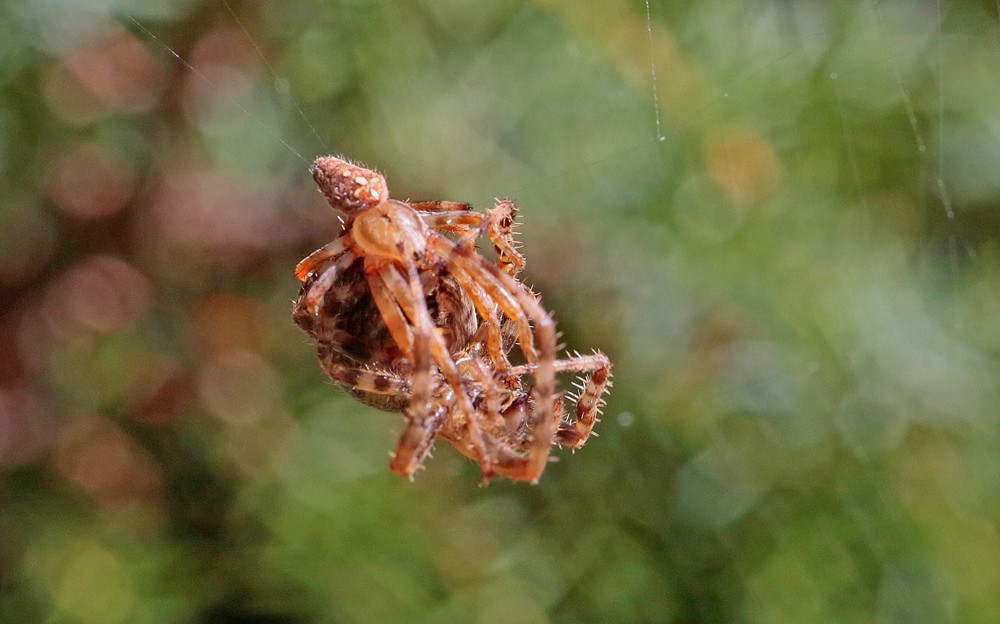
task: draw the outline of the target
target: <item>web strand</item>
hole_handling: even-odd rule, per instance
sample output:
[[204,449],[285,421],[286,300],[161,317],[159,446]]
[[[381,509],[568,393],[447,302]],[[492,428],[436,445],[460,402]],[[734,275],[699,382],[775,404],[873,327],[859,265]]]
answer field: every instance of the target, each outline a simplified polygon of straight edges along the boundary
[[[895,81],[901,93],[905,109],[914,137],[919,152],[923,155],[926,151],[926,147],[924,139],[920,132],[918,119],[916,114],[915,109],[909,90],[905,86],[897,60],[890,52],[888,55]],[[885,17],[882,5],[882,0],[875,0],[874,4],[878,19],[879,28],[882,33],[888,37],[888,33],[885,23]]]
[[[270,73],[271,77],[276,83],[280,78],[267,58],[263,51],[244,25],[230,4],[228,0],[223,0],[224,5],[239,27],[252,45]],[[306,124],[315,136],[325,153],[330,153],[330,150],[315,127],[310,121],[302,109],[294,99],[290,97],[290,101],[301,118]]]
[[[207,84],[214,87],[214,83],[202,72],[195,67],[161,39],[129,14],[124,16],[153,41],[159,45],[175,58],[187,69]],[[308,166],[312,163],[306,159],[277,133],[265,124],[249,110],[234,98],[226,94],[227,101],[241,111],[250,119],[259,125],[293,154]]]
[[666,138],[662,133],[658,94],[658,89],[653,38],[651,16],[650,0],[646,0],[645,3],[650,60],[651,75],[652,81],[652,94],[654,106],[657,141],[663,142]]
[[954,221],[955,215],[948,191],[945,182],[945,167],[944,124],[945,112],[944,101],[945,97],[944,88],[944,58],[943,25],[943,13],[942,0],[937,0],[938,54],[938,164],[937,184],[946,215],[950,221]]
[[872,216],[862,183],[858,158],[856,154],[848,121],[844,102],[837,83],[839,75],[835,72],[830,75],[832,86],[836,101],[836,105],[840,119],[842,132],[847,153],[848,161],[858,198],[864,211],[866,222],[866,232],[870,238]]

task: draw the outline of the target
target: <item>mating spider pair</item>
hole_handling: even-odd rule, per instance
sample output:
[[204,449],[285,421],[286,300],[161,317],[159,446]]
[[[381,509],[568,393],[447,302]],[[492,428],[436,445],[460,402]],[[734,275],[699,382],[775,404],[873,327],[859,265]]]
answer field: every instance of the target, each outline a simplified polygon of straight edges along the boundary
[[[332,379],[361,401],[388,411],[403,411],[407,422],[390,466],[398,474],[411,478],[440,436],[450,441],[459,451],[477,461],[485,480],[496,474],[523,481],[537,481],[546,466],[553,443],[579,448],[585,443],[599,415],[604,393],[610,385],[610,360],[599,352],[556,359],[556,325],[535,294],[516,277],[525,265],[513,242],[512,230],[517,209],[513,202],[500,199],[489,213],[473,212],[468,204],[447,201],[405,202],[391,199],[382,175],[333,156],[316,159],[310,173],[332,206],[347,214],[345,229],[337,239],[300,261],[295,274],[304,283],[294,308],[294,321],[316,340],[321,364]],[[556,374],[563,372],[587,373],[574,400],[575,418],[564,420],[564,401],[556,386]],[[494,262],[479,254],[474,244],[486,234],[498,253]],[[508,356],[517,345],[526,363],[513,365]]]

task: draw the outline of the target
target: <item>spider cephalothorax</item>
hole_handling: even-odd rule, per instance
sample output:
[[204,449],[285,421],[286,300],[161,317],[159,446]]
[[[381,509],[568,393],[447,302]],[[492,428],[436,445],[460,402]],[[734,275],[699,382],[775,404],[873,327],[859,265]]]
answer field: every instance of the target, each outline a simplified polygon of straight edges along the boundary
[[[477,460],[485,479],[497,473],[519,480],[535,481],[542,474],[553,442],[579,447],[585,442],[597,417],[602,395],[609,385],[610,363],[601,353],[556,360],[554,323],[533,292],[516,278],[525,263],[512,241],[516,205],[501,199],[489,213],[474,212],[467,204],[452,202],[404,202],[391,199],[382,175],[336,157],[317,158],[311,174],[332,206],[348,216],[342,235],[299,263],[295,273],[304,283],[293,312],[296,322],[316,339],[321,362],[330,377],[364,402],[393,411],[404,411],[408,422],[391,465],[395,472],[412,477],[439,435],[451,441],[461,452]],[[556,391],[556,373],[564,371],[590,372],[577,400],[576,419],[562,421],[562,396]],[[474,242],[485,233],[493,242],[498,258],[494,262],[479,254]],[[526,363],[514,367],[507,356],[516,345]]]

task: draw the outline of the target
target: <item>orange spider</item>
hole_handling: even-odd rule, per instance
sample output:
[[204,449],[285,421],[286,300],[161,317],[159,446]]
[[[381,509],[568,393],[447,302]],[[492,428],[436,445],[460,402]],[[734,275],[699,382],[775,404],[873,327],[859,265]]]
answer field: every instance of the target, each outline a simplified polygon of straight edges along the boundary
[[[404,411],[407,423],[390,467],[403,476],[413,476],[439,434],[478,462],[485,480],[498,473],[517,480],[536,481],[545,467],[553,441],[582,447],[596,419],[601,397],[609,384],[610,362],[601,354],[555,360],[555,324],[531,290],[515,278],[525,261],[515,248],[511,233],[517,206],[503,199],[488,213],[473,212],[467,204],[440,201],[408,203],[391,199],[382,175],[336,157],[319,157],[310,172],[332,206],[345,212],[348,218],[342,235],[300,262],[295,273],[304,283],[294,314],[295,321],[317,339],[321,360],[329,376],[364,402],[393,411]],[[578,399],[575,423],[562,423],[562,397],[556,391],[556,371],[591,372]],[[494,263],[477,253],[475,240],[486,233],[496,248],[498,260]],[[516,342],[527,363],[512,367],[507,354]],[[522,378],[530,374],[535,382],[529,391],[522,389]],[[459,234],[455,242],[442,232]]]

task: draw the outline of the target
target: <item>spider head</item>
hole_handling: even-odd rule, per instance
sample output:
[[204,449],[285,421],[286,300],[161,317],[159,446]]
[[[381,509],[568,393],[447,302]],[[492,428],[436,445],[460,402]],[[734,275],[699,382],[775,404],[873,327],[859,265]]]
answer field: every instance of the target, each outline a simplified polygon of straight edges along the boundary
[[333,156],[324,156],[316,159],[310,169],[315,181],[332,206],[351,214],[366,208],[376,206],[388,199],[388,189],[384,178],[378,173]]

